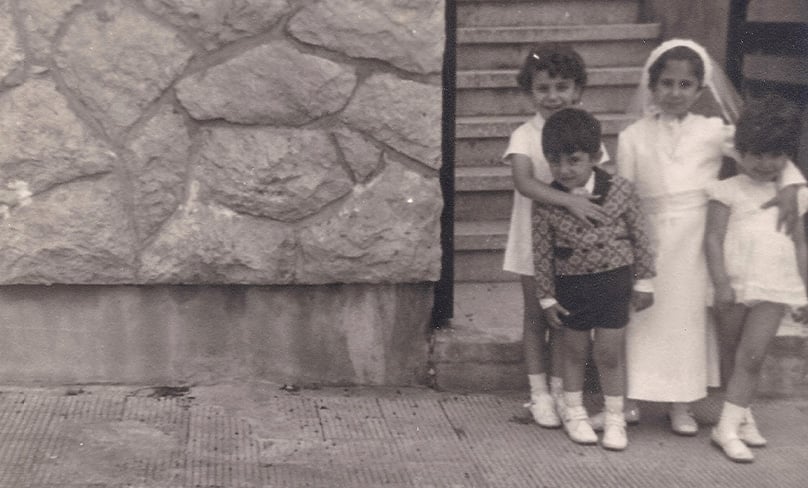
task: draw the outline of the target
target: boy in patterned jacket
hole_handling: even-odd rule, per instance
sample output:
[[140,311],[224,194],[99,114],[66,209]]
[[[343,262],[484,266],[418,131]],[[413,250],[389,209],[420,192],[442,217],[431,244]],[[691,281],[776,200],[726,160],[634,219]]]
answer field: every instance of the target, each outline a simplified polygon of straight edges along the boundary
[[599,372],[601,386],[605,399],[604,435],[601,444],[605,449],[622,450],[627,447],[623,401],[625,390],[624,328],[628,321],[630,307],[641,310],[652,305],[653,295],[650,280],[655,274],[653,253],[636,192],[630,181],[597,168],[601,149],[601,125],[591,114],[579,109],[564,109],[548,117],[542,132],[542,148],[551,170],[554,188],[575,193],[589,191],[610,217],[606,221],[587,226],[563,207],[535,205],[533,216],[534,257],[538,296],[543,311],[550,325],[563,330],[564,363],[563,368],[564,398],[563,425],[569,437],[578,444],[595,444],[599,440],[589,423],[582,396],[585,366],[590,342],[593,339],[593,356]]

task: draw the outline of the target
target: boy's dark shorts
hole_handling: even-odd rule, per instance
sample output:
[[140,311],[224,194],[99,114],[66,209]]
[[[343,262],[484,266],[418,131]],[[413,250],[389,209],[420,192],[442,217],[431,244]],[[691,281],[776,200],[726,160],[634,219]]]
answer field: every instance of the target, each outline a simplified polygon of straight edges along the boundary
[[555,278],[556,290],[556,298],[561,305],[570,312],[570,316],[561,317],[565,327],[577,330],[589,330],[595,328],[619,329],[625,326],[628,322],[633,283],[633,278],[630,266],[626,266],[595,274],[558,276]]

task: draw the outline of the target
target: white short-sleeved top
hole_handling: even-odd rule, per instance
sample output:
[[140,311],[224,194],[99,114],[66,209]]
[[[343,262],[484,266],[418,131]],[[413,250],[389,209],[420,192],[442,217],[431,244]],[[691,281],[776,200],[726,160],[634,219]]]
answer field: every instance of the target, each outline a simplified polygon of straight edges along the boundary
[[[728,179],[713,182],[706,187],[708,198],[722,203],[731,209],[724,244],[724,263],[738,302],[751,305],[761,300],[800,306],[806,303],[805,287],[799,274],[794,244],[790,236],[776,229],[777,207],[761,208],[763,204],[776,196],[779,184],[772,182],[760,182],[741,174]],[[802,216],[808,204],[808,191],[802,187],[798,194],[799,209]]]
[[[503,270],[523,275],[534,276],[532,234],[532,210],[533,200],[514,190],[513,203],[503,266]],[[507,157],[512,154],[520,154],[529,157],[533,165],[533,177],[539,181],[548,184],[553,180],[548,163],[544,157],[541,145],[541,135],[545,120],[538,112],[534,117],[524,123],[514,130],[509,139],[509,143],[503,156],[503,162],[507,163]],[[609,160],[609,155],[602,146],[603,155],[599,164]]]

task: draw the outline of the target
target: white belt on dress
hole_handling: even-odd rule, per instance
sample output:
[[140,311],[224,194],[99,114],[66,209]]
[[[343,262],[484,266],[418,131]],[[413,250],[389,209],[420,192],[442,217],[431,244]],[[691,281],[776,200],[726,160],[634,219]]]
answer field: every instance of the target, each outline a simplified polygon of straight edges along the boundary
[[645,197],[641,198],[642,206],[645,212],[649,214],[659,214],[673,212],[680,212],[698,209],[706,206],[708,200],[706,192],[702,190],[692,190],[668,195]]

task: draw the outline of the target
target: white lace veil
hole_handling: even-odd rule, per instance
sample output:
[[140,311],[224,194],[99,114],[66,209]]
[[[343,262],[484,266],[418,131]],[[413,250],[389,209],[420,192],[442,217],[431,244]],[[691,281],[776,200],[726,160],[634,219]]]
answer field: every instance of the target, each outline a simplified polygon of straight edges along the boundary
[[728,123],[733,123],[737,120],[742,103],[741,99],[723,71],[700,44],[688,39],[672,39],[662,43],[651,52],[643,68],[640,84],[629,106],[628,114],[638,117],[659,113],[659,109],[654,103],[649,83],[649,68],[663,53],[675,47],[682,46],[690,48],[700,56],[704,64],[704,84],[706,88],[699,99],[692,107],[690,111],[707,116],[720,116]]

